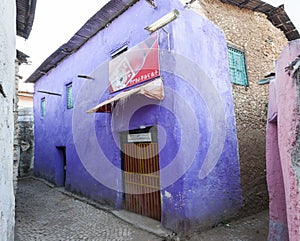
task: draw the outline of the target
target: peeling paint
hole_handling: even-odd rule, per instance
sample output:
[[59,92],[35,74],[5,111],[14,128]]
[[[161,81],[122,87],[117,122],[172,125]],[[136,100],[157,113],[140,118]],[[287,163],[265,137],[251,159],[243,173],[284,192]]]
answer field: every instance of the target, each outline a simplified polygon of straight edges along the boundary
[[[299,77],[286,72],[286,68],[287,64],[295,60],[300,51],[300,40],[296,40],[289,43],[287,47],[282,52],[277,62],[276,71],[276,78],[275,83],[270,83],[270,93],[275,90],[276,99],[269,97],[269,112],[272,106],[277,106],[277,121],[275,118],[272,124],[270,121],[267,128],[267,161],[268,185],[270,201],[270,227],[269,240],[299,240],[300,230],[300,213],[299,206],[300,196],[299,192],[300,188],[300,133],[300,108],[299,79],[293,77]],[[283,231],[288,226],[288,232]]]
[[167,191],[164,191],[164,195],[165,197],[170,199],[171,197],[172,199],[172,194]]

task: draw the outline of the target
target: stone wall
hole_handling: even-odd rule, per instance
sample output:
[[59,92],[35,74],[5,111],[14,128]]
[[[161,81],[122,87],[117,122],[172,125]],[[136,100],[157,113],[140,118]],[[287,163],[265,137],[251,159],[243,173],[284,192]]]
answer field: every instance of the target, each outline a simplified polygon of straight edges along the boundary
[[268,89],[268,85],[258,85],[258,80],[263,79],[268,72],[274,71],[274,62],[286,44],[287,42],[285,35],[268,21],[266,15],[249,10],[240,8],[214,0],[199,0],[195,8],[200,14],[204,14],[213,22],[223,30],[228,43],[239,48],[245,52],[249,86],[247,87],[232,84],[235,106],[235,110],[239,143],[239,149],[241,173],[241,180],[243,191],[243,210],[244,214],[257,212],[268,207],[268,194],[266,185],[265,160],[265,137]]
[[14,135],[13,106],[13,102],[15,90],[15,62],[16,51],[15,46],[16,12],[15,1],[7,0],[2,0],[0,6],[0,79],[1,89],[3,89],[5,96],[0,92],[0,172],[0,241],[13,240],[14,238],[14,208],[15,202],[13,190],[13,145]]
[[33,150],[34,152],[33,145],[34,140],[33,133],[33,129],[34,125],[33,118],[33,109],[28,107],[29,108],[20,108],[19,111],[18,123],[19,129],[19,148],[20,153],[19,160],[19,174],[21,177],[27,175],[32,171],[33,167]]

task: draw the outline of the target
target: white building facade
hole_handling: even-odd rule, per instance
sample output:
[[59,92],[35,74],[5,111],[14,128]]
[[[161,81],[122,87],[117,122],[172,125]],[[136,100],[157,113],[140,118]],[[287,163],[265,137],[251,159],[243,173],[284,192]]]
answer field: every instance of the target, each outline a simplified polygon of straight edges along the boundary
[[16,28],[16,2],[9,0],[2,0],[0,7],[0,82],[2,89],[0,96],[0,174],[0,241],[13,240],[14,238],[14,229],[15,199],[13,189],[13,148],[14,134],[13,105],[15,93],[15,62],[16,48],[15,44]]

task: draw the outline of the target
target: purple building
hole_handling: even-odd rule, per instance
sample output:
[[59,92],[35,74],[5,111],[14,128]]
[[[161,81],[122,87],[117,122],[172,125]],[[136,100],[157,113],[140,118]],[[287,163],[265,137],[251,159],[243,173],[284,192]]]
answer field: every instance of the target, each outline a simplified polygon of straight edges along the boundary
[[234,215],[241,206],[242,200],[238,152],[234,110],[227,55],[227,44],[222,31],[207,19],[187,8],[179,1],[155,0],[155,8],[146,1],[112,0],[97,13],[64,45],[55,51],[26,81],[35,83],[34,105],[35,125],[35,155],[34,170],[35,174],[69,190],[120,209],[126,209],[161,221],[163,226],[177,232],[184,232],[213,225]]

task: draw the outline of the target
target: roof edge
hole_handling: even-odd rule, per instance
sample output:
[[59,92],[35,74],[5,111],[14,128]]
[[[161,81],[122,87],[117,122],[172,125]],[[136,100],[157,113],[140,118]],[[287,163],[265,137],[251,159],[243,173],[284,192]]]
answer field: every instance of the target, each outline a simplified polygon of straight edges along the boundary
[[[105,5],[84,24],[73,36],[69,41],[61,46],[48,57],[29,77],[25,82],[30,83],[35,83],[42,77],[47,74],[63,60],[74,53],[83,46],[86,42],[123,13],[130,7],[140,0],[111,0]],[[277,28],[282,30],[289,41],[300,38],[299,33],[284,10],[284,6],[282,5],[277,8],[267,3],[260,0],[220,0],[221,2],[252,10],[253,11],[261,12],[267,15],[268,20]]]
[[73,36],[69,41],[61,46],[48,57],[33,73],[29,76],[25,82],[30,83],[34,83],[40,79],[43,76],[48,73],[54,68],[62,61],[70,55],[74,53],[79,49],[90,39],[109,24],[123,13],[130,7],[140,0],[111,0],[105,5],[84,24]]
[[219,0],[223,3],[234,5],[240,8],[243,8],[258,12],[264,13],[267,17],[268,20],[277,28],[283,31],[288,41],[291,41],[300,38],[300,35],[298,31],[292,22],[287,14],[284,9],[284,5],[283,4],[277,7],[272,6],[272,5],[260,0]]
[[26,39],[28,39],[29,36],[31,32],[35,16],[36,4],[36,0],[16,0],[17,10],[17,35]]

